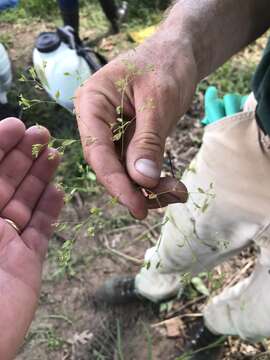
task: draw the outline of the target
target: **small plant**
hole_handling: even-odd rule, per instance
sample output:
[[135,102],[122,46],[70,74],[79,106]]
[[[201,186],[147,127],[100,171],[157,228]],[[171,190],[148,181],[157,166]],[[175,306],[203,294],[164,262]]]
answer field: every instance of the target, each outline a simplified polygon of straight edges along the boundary
[[[124,136],[127,129],[136,119],[136,116],[135,116],[129,120],[125,120],[125,98],[127,94],[127,90],[129,85],[139,76],[141,76],[147,72],[155,70],[152,65],[148,65],[144,68],[139,68],[133,63],[128,60],[122,60],[126,68],[126,75],[122,78],[116,81],[115,84],[117,90],[121,95],[121,100],[120,104],[116,108],[116,123],[112,124],[111,129],[113,134],[112,138],[115,143],[121,140],[121,154],[120,159],[123,159],[124,153]],[[153,99],[147,99],[145,103],[138,111],[142,111],[148,108],[154,108],[154,104]]]
[[46,344],[48,349],[53,351],[61,348],[65,344],[65,340],[58,336],[54,328],[53,328],[49,325],[43,325],[45,326],[40,326],[30,331],[26,338],[27,343],[28,342],[34,340],[39,344]]
[[[129,119],[125,119],[125,104],[128,87],[136,78],[154,70],[153,65],[148,65],[143,68],[139,68],[129,60],[123,60],[126,69],[126,73],[124,77],[116,81],[115,85],[121,96],[120,104],[116,108],[116,122],[111,126],[112,134],[112,140],[120,145],[120,159],[123,159],[124,155],[125,134],[129,127],[136,121],[136,117]],[[89,238],[93,238],[98,232],[104,229],[105,223],[103,217],[103,209],[94,207],[89,210],[89,216],[85,220],[73,225],[73,237],[67,240],[57,252],[59,268],[58,274],[66,273],[70,276],[76,275],[72,265],[72,251],[76,240],[81,232],[85,230]],[[209,206],[211,201],[215,196],[213,189],[213,184],[211,183],[208,189],[198,188],[196,193],[189,194],[196,209],[202,213],[206,212]],[[28,72],[28,76],[22,75],[19,81],[26,82],[30,81],[38,91],[45,84],[46,87],[46,79],[44,73],[47,64],[45,62],[42,69],[37,70],[30,68]],[[63,157],[67,153],[75,146],[80,146],[79,140],[73,139],[66,139],[52,138],[49,145],[56,148]],[[73,181],[68,186],[64,183],[60,181],[59,185],[66,193],[65,199],[68,203],[80,191],[89,191],[89,187],[78,183],[75,187]],[[176,191],[176,188],[164,192],[156,193],[148,189],[142,189],[145,196],[150,200],[155,200],[160,208],[161,206],[159,197],[171,191]],[[95,175],[89,167],[78,163],[78,170],[83,174],[82,179],[90,179],[90,184],[96,180]],[[33,99],[28,101],[22,94],[19,99],[26,110],[37,104],[39,104],[44,101]],[[154,100],[150,98],[146,99],[139,111],[151,110],[155,108]],[[38,157],[39,153],[43,150],[44,145],[34,143],[32,151],[33,157]],[[193,253],[194,261],[198,260],[189,243],[188,234],[184,234],[184,243],[178,245],[180,247],[187,243]],[[65,230],[68,224],[60,222],[57,226],[58,233]],[[104,208],[117,204],[117,198],[113,198],[102,207]],[[194,195],[200,195],[200,202],[193,200]],[[175,177],[172,161],[170,159],[172,176]],[[168,216],[163,223],[163,225],[168,221],[174,221]],[[150,261],[143,265],[148,269],[151,265]],[[87,142],[93,143],[96,139],[88,138]],[[194,232],[197,237],[196,230],[196,225],[194,222]],[[155,267],[163,266],[160,262]],[[159,242],[156,247],[159,248]],[[79,176],[77,180],[79,183]],[[182,281],[185,281],[185,277]]]

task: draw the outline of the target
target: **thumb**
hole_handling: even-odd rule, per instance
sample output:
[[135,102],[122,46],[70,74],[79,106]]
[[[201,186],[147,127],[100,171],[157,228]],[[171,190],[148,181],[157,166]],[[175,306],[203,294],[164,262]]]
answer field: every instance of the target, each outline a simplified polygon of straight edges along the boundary
[[148,188],[153,188],[159,183],[161,170],[162,166],[165,141],[166,136],[162,134],[159,123],[157,114],[155,112],[147,110],[146,112],[139,112],[137,115],[135,131],[127,149],[126,158],[126,162],[127,170],[131,178],[140,186]]

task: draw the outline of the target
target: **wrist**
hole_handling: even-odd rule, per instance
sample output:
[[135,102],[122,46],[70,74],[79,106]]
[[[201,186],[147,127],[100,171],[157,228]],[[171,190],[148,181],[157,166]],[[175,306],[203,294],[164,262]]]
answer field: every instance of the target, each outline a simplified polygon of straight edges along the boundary
[[197,85],[200,80],[200,70],[198,67],[199,63],[195,56],[192,34],[187,30],[185,24],[178,20],[178,25],[175,24],[175,19],[171,18],[167,18],[161,25],[157,32],[147,41],[141,46],[141,48],[144,58],[152,59],[156,59],[157,68],[158,72],[172,78],[173,82],[177,82],[185,97],[183,100],[187,107],[188,107]]
[[195,87],[202,78],[209,74],[209,68],[211,68],[211,36],[204,36],[202,35],[205,31],[203,22],[202,21],[203,16],[190,5],[184,0],[180,0],[171,8],[167,17],[161,26],[160,30],[167,38],[166,42],[171,43],[179,57],[180,52],[184,52],[189,60],[193,68],[194,81],[196,82]]

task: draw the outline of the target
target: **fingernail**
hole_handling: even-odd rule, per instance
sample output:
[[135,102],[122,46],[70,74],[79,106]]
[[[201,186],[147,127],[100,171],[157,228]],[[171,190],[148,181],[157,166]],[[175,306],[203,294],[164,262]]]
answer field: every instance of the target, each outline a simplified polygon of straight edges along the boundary
[[147,159],[140,159],[135,162],[135,168],[138,172],[147,177],[153,178],[154,179],[158,179],[160,176],[160,171],[155,162],[151,160]]

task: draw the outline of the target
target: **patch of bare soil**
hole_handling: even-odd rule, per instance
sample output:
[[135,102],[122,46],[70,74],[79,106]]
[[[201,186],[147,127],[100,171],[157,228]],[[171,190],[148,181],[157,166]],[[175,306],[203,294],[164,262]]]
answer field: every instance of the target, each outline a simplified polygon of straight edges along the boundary
[[32,65],[32,53],[34,46],[36,36],[41,32],[46,31],[54,31],[55,27],[53,24],[49,24],[44,22],[36,22],[31,20],[31,25],[19,22],[17,24],[1,23],[0,26],[0,35],[8,37],[8,48],[10,56],[11,57],[13,66],[15,69],[19,67],[25,68],[26,67]]
[[[135,274],[147,248],[153,245],[158,237],[159,224],[164,211],[154,211],[144,223],[131,220],[126,211],[117,205],[113,209],[105,207],[103,216],[106,220],[104,227],[90,240],[84,227],[74,245],[72,266],[74,272],[72,276],[55,276],[58,269],[56,258],[57,252],[65,239],[71,239],[75,226],[89,215],[89,208],[106,204],[106,195],[101,192],[98,196],[80,198],[68,205],[63,212],[61,221],[69,222],[68,231],[55,235],[50,244],[49,254],[45,263],[42,289],[39,307],[28,336],[16,360],[151,360],[173,360],[180,355],[190,335],[191,330],[201,315],[202,308],[206,300],[205,296],[199,295],[191,285],[182,299],[169,303],[164,311],[158,314],[155,307],[148,305],[132,305],[114,309],[101,307],[94,303],[93,296],[97,288],[110,276],[117,274]],[[173,168],[183,170],[194,156],[200,147],[203,130],[195,118],[201,117],[201,99],[196,99],[190,113],[180,121],[168,142],[164,168],[169,173]],[[53,24],[37,23],[12,25],[8,24],[0,24],[0,32],[12,33],[12,43],[9,48],[15,67],[24,67],[30,64],[34,38],[39,32],[54,29]],[[250,248],[237,257],[217,268],[216,274],[226,273],[223,284],[231,285],[251,272],[255,259],[255,250]],[[237,339],[228,338],[222,357],[225,360],[254,358],[266,349],[261,344],[255,345],[247,344]],[[132,46],[124,34],[104,39],[99,45],[110,59],[123,50]],[[121,49],[117,46],[121,40]],[[119,222],[114,222],[115,217]]]

